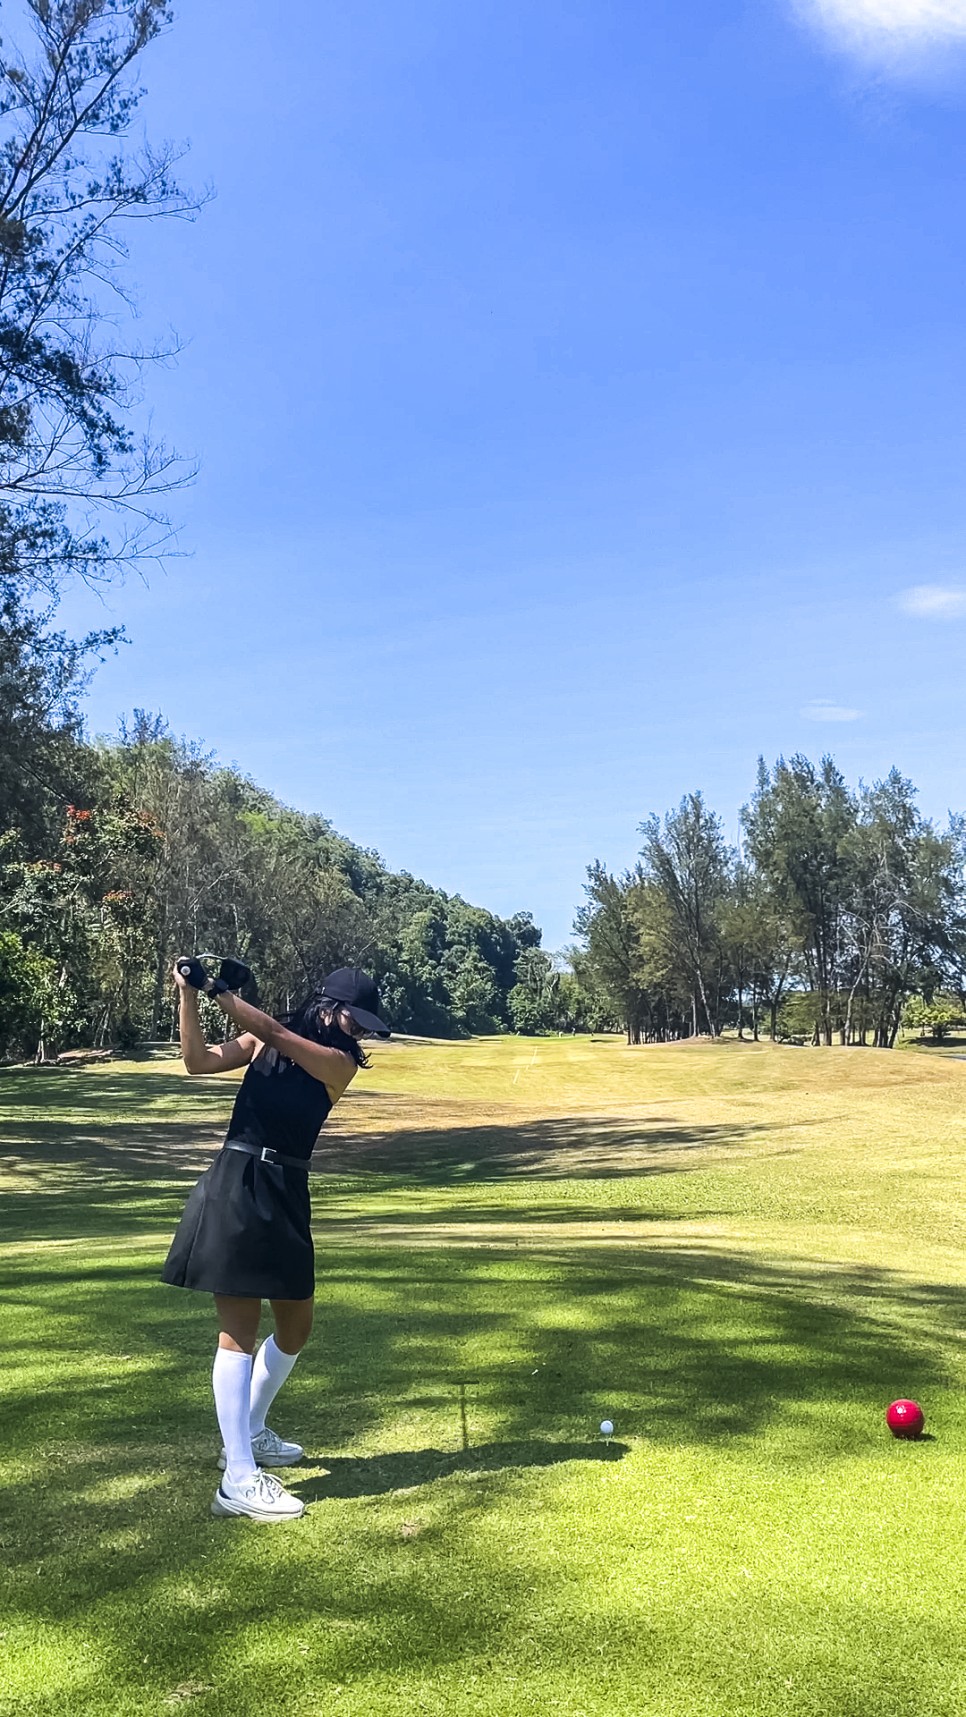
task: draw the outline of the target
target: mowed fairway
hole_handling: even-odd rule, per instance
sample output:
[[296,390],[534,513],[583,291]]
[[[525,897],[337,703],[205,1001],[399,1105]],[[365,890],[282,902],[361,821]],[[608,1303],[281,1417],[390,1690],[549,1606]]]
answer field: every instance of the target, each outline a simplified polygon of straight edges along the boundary
[[[150,1717],[177,1709],[206,1717],[409,1717],[418,1713],[591,1717],[961,1717],[966,1708],[965,1063],[920,1052],[826,1051],[729,1044],[627,1049],[619,1042],[504,1040],[375,1046],[372,1069],[332,1118],[314,1189],[319,1291],[318,1331],[271,1419],[311,1451],[292,1484],[312,1505],[303,1521],[271,1528],[209,1518],[216,1448],[208,1381],[214,1329],[209,1303],[158,1284],[160,1263],[187,1188],[222,1135],[234,1083],[186,1079],[175,1062],[2,1075],[2,1571],[0,1711],[22,1717]],[[897,1444],[884,1430],[884,1406],[902,1393],[924,1403],[931,1440]],[[596,1434],[605,1415],[617,1426],[609,1449]]]

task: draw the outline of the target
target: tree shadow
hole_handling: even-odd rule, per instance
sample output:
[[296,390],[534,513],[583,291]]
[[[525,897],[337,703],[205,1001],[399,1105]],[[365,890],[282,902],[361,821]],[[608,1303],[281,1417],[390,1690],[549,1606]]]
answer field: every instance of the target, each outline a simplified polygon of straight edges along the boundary
[[[320,1451],[327,1472],[285,1472],[284,1482],[319,1509],[267,1544],[245,1523],[212,1522],[207,1512],[218,1480],[208,1375],[215,1330],[207,1303],[149,1280],[160,1254],[141,1254],[128,1266],[107,1248],[81,1271],[56,1247],[32,1256],[8,1300],[2,1439],[10,1459],[2,1503],[8,1617],[71,1639],[94,1633],[111,1655],[118,1712],[161,1663],[157,1710],[178,1681],[211,1680],[224,1692],[232,1645],[253,1628],[291,1640],[293,1626],[343,1640],[337,1681],[403,1659],[421,1673],[485,1646],[501,1652],[536,1588],[545,1607],[557,1602],[552,1570],[530,1571],[522,1541],[505,1536],[508,1496],[515,1514],[554,1507],[556,1476],[570,1461],[619,1471],[634,1485],[631,1446],[701,1450],[748,1441],[781,1424],[780,1460],[800,1473],[890,1442],[880,1418],[887,1400],[903,1392],[928,1397],[950,1378],[949,1335],[964,1324],[963,1293],[919,1284],[914,1291],[882,1269],[830,1273],[821,1262],[762,1261],[725,1246],[642,1242],[574,1252],[565,1243],[528,1254],[414,1250],[394,1240],[359,1243],[351,1229],[337,1253],[319,1259],[319,1334],[279,1399],[280,1429]],[[459,1378],[468,1378],[472,1447],[460,1450]],[[105,1711],[102,1688],[71,1689],[70,1711]],[[602,1445],[590,1436],[604,1412],[615,1419],[620,1441]],[[399,1430],[408,1438],[403,1450],[378,1451],[379,1441]],[[430,1437],[454,1445],[412,1447],[427,1414]],[[433,1558],[415,1592],[411,1557]],[[895,1302],[909,1301],[910,1327],[895,1322]],[[901,1458],[935,1458],[925,1446]]]
[[224,1129],[206,1128],[203,1121],[161,1120],[151,1118],[136,1125],[103,1123],[67,1131],[62,1122],[3,1123],[4,1165],[8,1173],[14,1171],[20,1184],[34,1184],[39,1193],[75,1188],[81,1185],[116,1185],[120,1175],[136,1181],[200,1174],[222,1142]]
[[[713,1211],[643,1211],[633,1202],[642,1175],[699,1170],[702,1145],[729,1151],[765,1130],[581,1117],[339,1137],[327,1144],[330,1188],[350,1191],[345,1209],[318,1199],[318,1333],[281,1397],[279,1429],[322,1451],[328,1470],[285,1479],[324,1508],[266,1546],[256,1533],[209,1520],[217,1446],[208,1383],[215,1324],[206,1298],[163,1287],[156,1277],[185,1189],[171,1182],[207,1159],[195,1125],[162,1110],[186,1100],[181,1076],[59,1073],[39,1077],[58,1089],[71,1082],[85,1122],[76,1133],[49,1103],[38,1124],[12,1123],[30,1185],[3,1198],[5,1253],[4,1506],[5,1613],[70,1641],[97,1637],[116,1677],[116,1710],[145,1709],[139,1690],[157,1661],[168,1665],[153,1708],[167,1709],[172,1678],[217,1678],[220,1697],[272,1701],[274,1662],[234,1673],[233,1647],[256,1631],[286,1654],[296,1625],[336,1641],[338,1678],[364,1677],[377,1666],[453,1664],[480,1646],[501,1651],[535,1590],[552,1610],[556,1570],[531,1571],[524,1532],[515,1538],[465,1530],[483,1515],[553,1506],[556,1470],[569,1462],[600,1463],[603,1509],[610,1501],[605,1462],[639,1491],[631,1444],[703,1452],[767,1436],[768,1459],[801,1473],[890,1443],[881,1418],[887,1400],[908,1392],[928,1400],[957,1376],[956,1336],[966,1323],[966,1291],[873,1267],[831,1268],[824,1258],[764,1258],[733,1241],[644,1226],[700,1221]],[[629,1208],[594,1205],[588,1186],[576,1204],[462,1196],[464,1183],[563,1179],[627,1178]],[[29,1710],[106,1711],[103,1687],[77,1682]],[[394,1496],[419,1487],[427,1537],[403,1541]],[[416,1189],[408,1217],[372,1215],[358,1193]],[[470,1379],[471,1448],[460,1449],[459,1378]],[[605,1412],[624,1441],[607,1446],[591,1439]],[[413,1557],[434,1558],[421,1586],[412,1587]],[[231,1091],[211,1080],[211,1099],[223,1115]],[[931,1461],[943,1448],[940,1443],[896,1455]],[[626,1219],[641,1231],[600,1237]],[[484,1246],[470,1224],[493,1224]],[[302,1708],[325,1709],[316,1688]],[[79,1242],[48,1247],[40,1236]]]
[[625,1443],[563,1442],[518,1439],[511,1441],[487,1443],[451,1453],[432,1448],[362,1457],[327,1456],[311,1457],[312,1465],[318,1460],[326,1471],[300,1480],[297,1468],[286,1474],[286,1486],[308,1503],[329,1499],[379,1496],[419,1487],[457,1474],[494,1473],[513,1468],[549,1467],[572,1461],[619,1461],[631,1451]]
[[[739,1149],[770,1131],[766,1123],[694,1124],[659,1115],[628,1120],[615,1116],[567,1115],[533,1118],[490,1117],[479,1123],[418,1128],[366,1124],[374,1110],[379,1119],[410,1107],[399,1096],[367,1093],[359,1126],[350,1109],[322,1132],[312,1162],[313,1173],[376,1182],[395,1178],[401,1184],[444,1187],[475,1181],[641,1178],[686,1171],[704,1151]],[[0,1095],[22,1109],[28,1101],[36,1112],[27,1120],[14,1113],[1,1122],[7,1168],[15,1171],[19,1182],[46,1192],[67,1190],[84,1180],[88,1186],[115,1183],[120,1172],[134,1180],[198,1176],[223,1140],[234,1092],[231,1083],[212,1077],[187,1082],[184,1076],[151,1072],[12,1069],[0,1081]]]
[[133,1122],[139,1113],[163,1110],[173,1104],[182,1106],[189,1095],[194,1108],[230,1103],[235,1082],[222,1076],[189,1076],[182,1071],[165,1073],[148,1064],[142,1071],[106,1066],[95,1069],[14,1067],[4,1068],[0,1077],[0,1095],[2,1101],[40,1107],[45,1113],[107,1111],[121,1107],[130,1108]]
[[653,1119],[626,1120],[600,1116],[571,1115],[431,1129],[363,1130],[332,1136],[323,1132],[313,1158],[313,1171],[333,1175],[398,1176],[413,1185],[447,1186],[460,1183],[525,1179],[630,1179],[685,1172],[697,1165],[693,1159],[710,1149],[736,1148],[772,1130],[766,1124],[744,1123],[737,1125],[676,1123],[664,1114]]
[[[355,1236],[320,1257],[318,1333],[286,1392],[286,1411],[298,1440],[337,1454],[389,1420],[429,1408],[458,1445],[457,1380],[469,1377],[474,1446],[529,1444],[536,1435],[578,1440],[608,1414],[620,1430],[678,1445],[702,1446],[736,1435],[752,1436],[783,1420],[795,1427],[803,1461],[826,1453],[832,1432],[848,1441],[859,1424],[876,1427],[889,1398],[938,1390],[955,1374],[955,1336],[966,1321],[966,1290],[900,1280],[885,1268],[830,1271],[821,1261],[773,1262],[682,1238],[680,1244],[623,1241],[574,1249],[566,1240],[534,1247],[459,1247],[442,1239],[431,1249]],[[0,1394],[0,1423],[13,1441],[49,1438],[51,1424],[74,1423],[84,1436],[141,1438],[153,1423],[159,1443],[207,1448],[214,1437],[207,1378],[215,1326],[208,1297],[167,1288],[157,1280],[163,1249],[118,1256],[110,1247],[80,1262],[62,1251],[7,1259],[3,1280],[11,1324],[4,1352],[22,1380]],[[37,1317],[43,1317],[43,1368],[37,1367]]]

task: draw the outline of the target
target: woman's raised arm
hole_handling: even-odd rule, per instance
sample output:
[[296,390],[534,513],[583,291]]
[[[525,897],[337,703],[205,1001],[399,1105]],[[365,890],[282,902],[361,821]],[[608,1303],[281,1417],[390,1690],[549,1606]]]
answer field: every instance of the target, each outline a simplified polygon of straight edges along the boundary
[[356,1064],[349,1055],[338,1049],[321,1045],[289,1030],[273,1018],[243,1001],[234,992],[223,992],[215,998],[222,1009],[246,1035],[276,1050],[299,1065],[313,1077],[325,1084],[333,1101],[338,1101],[357,1071]]
[[217,1073],[239,1068],[249,1063],[258,1047],[258,1041],[252,1034],[247,1033],[223,1043],[211,1046],[206,1044],[202,1030],[198,1008],[198,990],[187,984],[175,965],[174,975],[179,991],[179,1035],[184,1066],[189,1074]]

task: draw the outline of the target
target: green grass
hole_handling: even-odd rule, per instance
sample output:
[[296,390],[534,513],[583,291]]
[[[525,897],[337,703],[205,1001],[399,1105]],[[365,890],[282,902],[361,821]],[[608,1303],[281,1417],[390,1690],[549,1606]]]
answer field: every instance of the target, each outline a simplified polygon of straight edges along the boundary
[[[216,1443],[207,1385],[214,1330],[208,1303],[159,1284],[159,1266],[186,1192],[224,1128],[232,1081],[188,1080],[169,1062],[0,1075],[0,1439],[0,1713],[7,1717],[148,1717],[182,1709],[200,1717],[484,1717],[960,1717],[966,1706],[964,1507],[966,1455],[963,1111],[966,1065],[947,1056],[723,1044],[628,1050],[616,1041],[483,1039],[462,1045],[389,1043],[332,1119],[314,1192],[319,1278],[318,1328],[273,1417],[311,1451],[292,1483],[313,1505],[302,1521],[274,1529],[209,1518]],[[931,1440],[898,1444],[884,1432],[883,1408],[898,1393],[924,1402]],[[466,1382],[470,1448],[462,1449],[459,1380]],[[595,1433],[603,1415],[617,1423],[609,1449]]]

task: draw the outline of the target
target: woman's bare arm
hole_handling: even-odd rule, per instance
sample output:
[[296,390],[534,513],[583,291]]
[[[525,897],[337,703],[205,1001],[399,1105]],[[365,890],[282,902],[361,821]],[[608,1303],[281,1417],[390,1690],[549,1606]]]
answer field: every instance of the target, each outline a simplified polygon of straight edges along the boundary
[[325,1084],[333,1101],[338,1101],[357,1071],[356,1064],[349,1055],[340,1050],[321,1045],[290,1031],[276,1020],[245,1002],[231,991],[217,996],[218,1005],[245,1034],[273,1048],[302,1067],[312,1076]]
[[188,1074],[217,1073],[239,1068],[249,1063],[258,1047],[257,1038],[247,1033],[221,1044],[210,1046],[206,1044],[202,1030],[198,1008],[198,991],[186,983],[175,968],[175,980],[179,988],[179,1033],[183,1061]]

